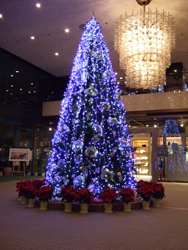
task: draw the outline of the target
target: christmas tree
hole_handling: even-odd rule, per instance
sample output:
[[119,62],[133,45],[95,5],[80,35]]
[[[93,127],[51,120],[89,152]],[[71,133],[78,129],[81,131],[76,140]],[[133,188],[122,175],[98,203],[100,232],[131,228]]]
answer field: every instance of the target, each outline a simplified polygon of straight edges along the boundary
[[76,188],[89,188],[97,196],[107,186],[115,188],[117,191],[123,187],[135,188],[134,173],[134,168],[132,156],[133,149],[130,145],[130,134],[127,130],[127,123],[125,114],[125,110],[121,101],[120,90],[115,75],[113,71],[108,49],[103,41],[103,37],[100,26],[96,21],[93,14],[91,20],[86,24],[84,33],[83,33],[74,62],[68,86],[61,104],[61,112],[57,128],[52,141],[52,152],[48,162],[46,180],[47,184],[53,186],[56,194],[60,193],[61,187],[68,186],[72,186]]

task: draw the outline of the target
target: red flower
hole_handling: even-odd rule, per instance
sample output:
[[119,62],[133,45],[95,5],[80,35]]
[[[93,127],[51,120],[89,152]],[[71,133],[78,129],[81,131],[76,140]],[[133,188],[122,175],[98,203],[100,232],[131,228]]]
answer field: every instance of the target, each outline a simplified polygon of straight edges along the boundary
[[153,193],[153,188],[152,190],[151,185],[143,185],[143,187],[137,189],[137,194],[138,194],[144,199],[142,200],[149,201],[150,201],[150,199]]
[[153,196],[153,198],[162,199],[164,196],[165,198],[165,193],[164,186],[161,184],[159,184],[155,182],[153,182],[152,184],[153,192],[152,198]]
[[91,199],[92,197],[93,199],[93,193],[89,191],[91,190],[88,189],[80,189],[76,195],[76,200],[77,200],[81,203],[90,203]]
[[16,189],[17,187],[16,191],[16,193],[17,191],[19,196],[23,196],[24,195],[25,197],[25,188],[26,186],[31,184],[31,181],[30,180],[27,180],[23,181],[16,183]]
[[101,192],[100,197],[101,195],[101,197],[105,203],[110,203],[115,202],[115,200],[118,196],[116,193],[115,189],[114,188],[110,189],[108,186],[105,191]]
[[63,187],[61,191],[62,201],[66,200],[64,201],[70,202],[74,201],[76,198],[76,196],[77,192],[75,188],[71,187],[64,187],[64,189]]
[[132,188],[126,187],[128,188],[121,189],[119,193],[119,197],[120,196],[122,197],[122,201],[127,203],[135,200],[135,194],[134,190],[130,189]]
[[41,201],[47,201],[53,197],[53,187],[49,186],[43,186],[36,191],[36,195],[39,199]]

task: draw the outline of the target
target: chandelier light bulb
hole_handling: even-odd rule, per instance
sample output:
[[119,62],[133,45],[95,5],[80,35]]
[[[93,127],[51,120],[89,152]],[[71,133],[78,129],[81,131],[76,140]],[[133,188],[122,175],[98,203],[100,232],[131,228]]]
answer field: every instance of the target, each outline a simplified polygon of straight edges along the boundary
[[[140,12],[134,13],[134,12],[130,15],[125,14],[124,16],[120,16],[116,23],[115,34],[115,49],[119,54],[120,68],[124,70],[126,74],[126,79],[127,81],[126,86],[132,88],[137,88],[150,89],[153,87],[161,86],[165,85],[166,79],[166,68],[170,66],[171,62],[171,52],[175,45],[175,41],[174,20],[170,14],[160,13],[156,9],[156,12],[153,12],[149,9],[145,12],[145,4]],[[144,1],[138,0],[142,3]]]

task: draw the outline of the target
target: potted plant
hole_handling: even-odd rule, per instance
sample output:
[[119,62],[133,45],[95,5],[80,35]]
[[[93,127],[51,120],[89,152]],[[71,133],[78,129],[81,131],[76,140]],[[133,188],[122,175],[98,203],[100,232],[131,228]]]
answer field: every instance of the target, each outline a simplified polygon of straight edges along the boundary
[[26,166],[26,172],[27,176],[30,176],[31,174],[31,167],[32,169],[30,162],[29,165]]
[[43,186],[41,187],[36,191],[36,195],[38,198],[40,202],[40,208],[38,209],[43,210],[47,210],[48,201],[53,197],[53,187],[49,186]]
[[121,197],[123,204],[124,210],[122,211],[126,212],[130,212],[131,210],[131,201],[132,203],[135,199],[135,194],[134,190],[128,187],[126,188],[122,188],[119,193],[120,198]]
[[76,197],[76,200],[80,202],[80,206],[81,208],[80,213],[88,213],[88,208],[92,198],[93,198],[93,193],[88,189],[82,189],[78,190]]
[[33,167],[33,172],[34,176],[38,176],[38,167],[39,166],[35,165]]
[[28,185],[28,180],[24,181],[21,181],[16,183],[16,192],[18,192],[18,196],[20,197],[21,203],[22,204],[26,204],[27,201],[26,196],[25,186]]
[[65,208],[64,211],[67,212],[72,212],[72,202],[75,201],[77,193],[76,189],[72,187],[66,186],[68,187],[64,187],[61,189],[61,193],[62,201],[65,201],[64,206],[65,204]]
[[139,188],[136,190],[138,195],[140,195],[142,199],[142,205],[144,210],[148,210],[150,209],[149,207],[151,198],[153,193],[153,190],[151,186],[152,185],[146,184],[144,185],[140,188]]
[[26,187],[22,188],[24,189],[24,194],[28,201],[28,207],[34,207],[35,205],[36,189],[33,185],[32,182],[29,184],[24,186]]
[[0,176],[3,176],[3,166],[0,166]]
[[159,184],[155,182],[152,183],[153,195],[152,193],[153,206],[157,207],[159,206],[159,202],[165,197],[165,193],[164,186],[161,184]]
[[105,213],[110,213],[114,212],[112,210],[112,205],[116,200],[116,199],[118,196],[114,188],[111,188],[107,186],[106,189],[105,191],[104,189],[104,191],[100,193],[100,196],[103,200],[104,201]]
[[42,165],[39,169],[39,174],[40,172],[41,176],[45,177],[45,173],[46,171],[45,166]]

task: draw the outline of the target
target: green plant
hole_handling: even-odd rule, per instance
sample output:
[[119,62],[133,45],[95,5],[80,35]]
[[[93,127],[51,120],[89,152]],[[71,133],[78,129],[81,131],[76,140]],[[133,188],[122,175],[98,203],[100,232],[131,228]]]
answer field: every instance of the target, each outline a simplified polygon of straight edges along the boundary
[[38,172],[38,167],[39,166],[35,165],[33,167],[33,172]]

